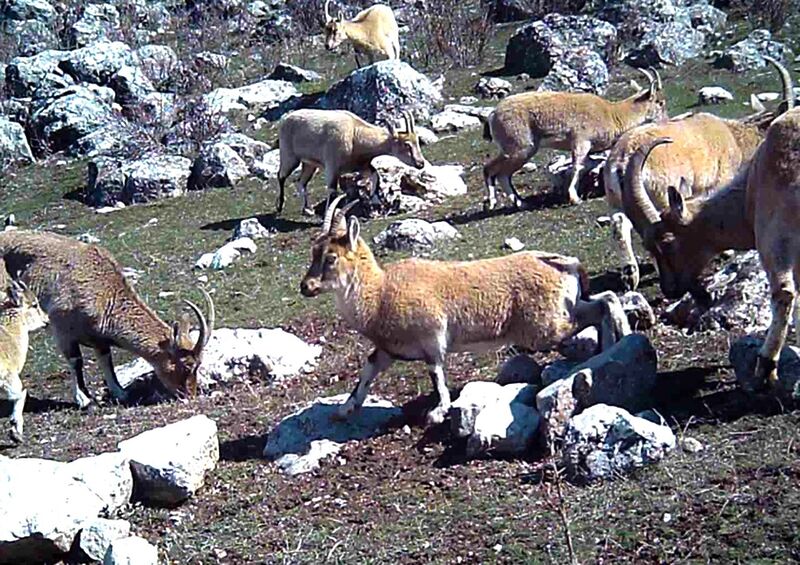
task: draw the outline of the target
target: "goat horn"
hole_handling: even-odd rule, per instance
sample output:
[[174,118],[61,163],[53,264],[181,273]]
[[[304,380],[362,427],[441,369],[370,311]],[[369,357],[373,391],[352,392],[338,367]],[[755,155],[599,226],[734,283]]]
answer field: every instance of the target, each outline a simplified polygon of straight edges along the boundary
[[[673,142],[672,138],[664,137],[649,140],[632,155],[627,167],[625,178],[625,185],[622,190],[623,200],[626,211],[636,212],[635,216],[643,215],[646,222],[653,224],[660,220],[660,215],[646,191],[642,179],[642,169],[652,150],[659,145]],[[635,224],[641,221],[640,217],[630,217]],[[642,229],[642,225],[636,227]]]
[[332,0],[325,0],[324,7],[324,11],[326,19],[326,21],[330,21],[332,19],[329,12],[329,8],[330,2]]
[[338,233],[346,232],[346,214],[357,204],[358,200],[354,200],[349,203],[337,211],[334,217],[331,225],[334,230]]
[[[209,324],[202,312],[196,304],[188,300],[184,300],[184,302],[193,312],[197,318],[200,327],[198,338],[193,350],[194,357],[199,357],[211,336],[211,332]],[[203,291],[207,301],[212,305],[210,308],[210,313],[213,322],[213,302],[204,290]]]
[[660,92],[663,88],[662,81],[660,75],[657,70],[654,67],[652,70],[654,74],[656,79],[657,88]]
[[637,67],[637,70],[643,74],[648,80],[651,86],[654,82],[654,78],[646,69]]
[[409,111],[405,111],[404,114],[407,123],[407,127],[408,133],[413,133],[415,129],[415,122],[413,114]]
[[332,220],[337,207],[339,203],[345,196],[343,193],[334,199],[329,205],[325,213],[325,216],[323,221],[322,230],[323,233],[329,233],[332,225]]
[[780,62],[773,58],[768,56],[764,56],[764,59],[778,70],[781,80],[783,88],[784,96],[787,106],[787,110],[792,109],[795,104],[794,94],[792,80],[789,72]]

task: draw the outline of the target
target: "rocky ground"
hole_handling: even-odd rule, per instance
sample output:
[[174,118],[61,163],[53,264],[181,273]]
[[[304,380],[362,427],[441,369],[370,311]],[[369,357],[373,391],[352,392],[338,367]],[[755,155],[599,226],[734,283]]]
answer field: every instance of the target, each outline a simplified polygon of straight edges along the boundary
[[[156,8],[133,33],[105,11],[76,13],[65,39],[42,37],[43,46],[65,48],[27,74],[6,69],[9,140],[3,158],[18,163],[5,168],[0,215],[15,214],[18,225],[96,238],[131,269],[139,292],[167,320],[179,315],[179,298],[199,300],[198,284],[206,284],[217,304],[218,327],[281,327],[322,348],[316,367],[276,380],[258,371],[210,385],[194,400],[145,406],[115,406],[108,398],[87,414],[71,406],[66,364],[41,332],[34,339],[23,379],[29,390],[25,445],[0,444],[0,455],[66,461],[115,449],[119,440],[200,413],[216,421],[220,442],[219,465],[207,475],[204,487],[179,507],[164,509],[135,503],[124,506],[116,515],[158,548],[161,560],[172,562],[790,561],[800,559],[800,413],[768,396],[746,395],[736,386],[728,348],[740,335],[763,328],[724,311],[724,324],[704,320],[691,333],[663,323],[644,331],[658,354],[655,405],[677,437],[678,448],[660,463],[614,481],[584,486],[561,479],[544,449],[536,447],[521,457],[466,457],[466,440],[453,440],[448,426],[426,428],[421,417],[430,405],[430,383],[421,364],[399,363],[375,382],[372,392],[404,409],[384,435],[346,445],[316,471],[289,478],[263,456],[267,435],[284,418],[314,399],[350,391],[369,344],[337,321],[331,298],[305,299],[297,291],[318,221],[300,216],[299,202],[290,194],[281,218],[273,215],[276,189],[268,156],[278,113],[302,94],[307,103],[328,99],[369,112],[380,108],[347,92],[360,92],[351,57],[323,52],[317,40],[302,49],[261,36],[232,52],[225,39],[209,33],[207,40],[227,58],[227,64],[199,39],[177,41],[169,19],[159,20]],[[594,21],[566,26],[588,39],[579,48],[553,17],[520,34],[543,42],[561,66],[544,72],[530,68],[496,72],[505,65],[506,45],[523,23],[495,27],[477,67],[455,68],[440,60],[425,65],[425,54],[414,34],[405,37],[413,65],[430,78],[417,121],[436,129],[439,139],[422,150],[433,165],[463,165],[466,190],[447,182],[450,192],[418,188],[426,179],[397,180],[380,207],[365,206],[363,228],[369,241],[397,219],[447,221],[460,237],[438,239],[432,230],[433,247],[375,248],[381,262],[416,252],[443,259],[470,259],[509,253],[504,242],[514,236],[528,247],[578,256],[589,267],[594,291],[620,288],[607,232],[595,225],[596,217],[608,212],[602,198],[592,198],[576,207],[563,206],[545,166],[555,154],[543,151],[516,184],[526,198],[525,210],[483,212],[481,164],[494,151],[469,115],[451,108],[451,114],[426,122],[424,117],[472,95],[478,108],[496,103],[473,90],[482,74],[498,74],[509,81],[482,87],[483,95],[578,84],[618,98],[632,92],[628,82],[639,74],[617,62],[623,58],[681,58],[663,70],[670,114],[703,110],[740,117],[751,92],[778,91],[777,78],[756,59],[751,48],[723,53],[751,32],[745,21],[720,22],[715,11],[648,20],[648,28],[633,32],[623,18],[613,33],[628,34],[621,52],[611,48],[609,28]],[[194,268],[200,257],[223,246],[242,219],[255,217],[267,233],[223,270]],[[452,355],[447,370],[452,391],[473,380],[494,380],[500,364],[516,352]],[[280,57],[322,75],[310,83],[261,83]],[[653,45],[651,28],[667,24],[693,30],[676,54],[674,45]],[[642,290],[659,316],[666,310],[651,266],[644,264]],[[723,86],[735,98],[718,106],[697,101],[701,86]],[[790,21],[774,38],[795,52],[800,51],[799,23]],[[17,23],[60,18],[46,9],[12,12]],[[161,79],[202,75],[209,83],[171,85]],[[258,18],[291,17],[266,1]],[[90,385],[95,391],[103,390],[97,367],[89,364]],[[98,51],[85,47],[100,36],[118,42]],[[328,89],[341,78],[356,82],[356,88]],[[155,108],[156,125],[133,108]],[[195,65],[190,72],[170,72],[170,64]],[[104,214],[94,208],[139,202]],[[312,182],[313,197],[322,199],[321,181]],[[29,23],[12,25],[40,31],[52,28]],[[174,102],[180,111],[168,118],[162,112]],[[143,47],[151,42],[170,45],[170,51]],[[570,61],[593,61],[589,70],[577,68]],[[227,19],[245,30],[250,19]],[[130,16],[129,4],[119,4],[122,19]],[[440,101],[435,79],[444,76]],[[769,43],[762,51],[783,56]]]

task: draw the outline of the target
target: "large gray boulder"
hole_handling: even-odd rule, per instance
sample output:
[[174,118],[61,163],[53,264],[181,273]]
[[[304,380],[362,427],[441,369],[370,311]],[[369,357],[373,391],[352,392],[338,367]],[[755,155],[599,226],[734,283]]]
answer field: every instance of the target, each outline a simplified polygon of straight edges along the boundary
[[295,83],[314,82],[319,81],[323,78],[314,71],[308,70],[283,62],[279,62],[267,78],[274,80],[281,80]]
[[676,20],[689,24],[689,19],[672,0],[654,0],[646,2],[639,0],[599,0],[596,5],[596,16],[616,26],[619,33],[619,38],[623,43],[636,42],[649,33],[655,32],[663,26]]
[[272,150],[267,144],[253,139],[241,133],[226,133],[204,144],[201,149],[193,164],[189,185],[191,190],[197,190],[209,187],[233,187],[240,181],[250,176],[270,177],[270,167],[265,161]]
[[575,480],[591,481],[601,479],[612,479],[621,474],[662,460],[676,445],[675,435],[668,426],[660,425],[632,415],[624,409],[603,404],[596,404],[570,420],[564,439],[563,452],[563,461],[570,476]]
[[538,90],[547,91],[586,92],[600,95],[604,93],[608,86],[609,80],[608,68],[600,55],[596,52],[587,47],[579,47],[565,49],[553,63],[548,73]]
[[39,86],[46,82],[56,82],[62,85],[66,82],[71,83],[75,81],[59,68],[59,64],[69,56],[69,51],[47,50],[32,56],[14,57],[6,67],[5,75],[6,87],[10,94],[20,98],[31,97]]
[[524,354],[518,354],[505,361],[501,367],[495,380],[496,383],[503,385],[518,383],[540,385],[542,368],[531,356]]
[[99,41],[88,46],[71,51],[67,57],[59,64],[61,68],[79,82],[87,82],[102,85],[108,84],[111,78],[125,66],[135,63],[134,53],[129,46],[121,42]]
[[770,32],[765,29],[758,29],[751,32],[747,37],[728,48],[713,62],[716,67],[728,69],[738,73],[765,67],[767,63],[763,56],[769,56],[781,62],[791,61],[792,54],[788,47],[782,43],[773,40]]
[[45,23],[50,23],[56,18],[57,14],[54,6],[45,0],[5,0],[1,16],[5,20],[13,20],[17,21],[36,20]]
[[367,397],[362,407],[345,421],[337,419],[336,415],[339,408],[348,398],[349,394],[341,394],[333,397],[319,398],[282,420],[269,434],[263,452],[266,458],[276,462],[281,471],[291,476],[312,471],[318,468],[321,460],[338,453],[345,443],[367,439],[384,433],[392,422],[402,417],[402,410],[389,402],[371,395]]
[[87,204],[98,207],[115,205],[119,202],[126,204],[142,203],[162,198],[180,196],[188,190],[188,181],[191,171],[191,160],[181,156],[158,154],[153,154],[131,161],[124,161],[120,159],[100,157],[89,162],[87,187],[83,194]]
[[657,374],[657,355],[648,338],[641,334],[630,334],[605,351],[574,367],[567,377],[552,383],[537,394],[536,405],[543,420],[543,430],[546,440],[552,443],[562,435],[571,416],[583,408],[602,403],[621,407],[635,412],[652,406]]
[[0,459],[0,507],[4,508],[0,521],[0,563],[49,562],[57,560],[70,550],[77,534],[83,527],[96,520],[101,513],[112,513],[128,502],[132,492],[132,480],[128,461],[121,454],[107,454],[66,463],[41,459]]
[[688,17],[693,27],[705,33],[721,31],[727,23],[727,14],[718,8],[708,3],[702,2],[698,2],[679,9]]
[[510,73],[527,73],[533,77],[545,77],[558,61],[564,58],[566,53],[577,48],[585,48],[580,52],[594,51],[604,63],[616,61],[618,47],[617,32],[614,26],[605,21],[589,16],[563,16],[559,14],[549,14],[542,19],[522,27],[510,38],[505,55],[505,70]]
[[24,129],[21,124],[11,121],[4,117],[0,117],[0,167],[4,167],[11,163],[32,163],[34,159],[26,137]]
[[648,30],[636,43],[628,54],[627,60],[630,64],[640,67],[659,66],[664,63],[679,66],[689,59],[700,57],[705,43],[705,35],[700,31],[684,21],[675,20]]
[[203,486],[206,474],[214,469],[219,459],[219,445],[216,422],[203,415],[198,415],[162,427],[150,430],[119,443],[118,447],[123,456],[130,460],[137,498],[150,505],[173,507],[187,499]]
[[418,72],[406,63],[398,60],[387,60],[378,62],[354,71],[346,78],[332,86],[320,101],[319,106],[324,109],[339,109],[348,110],[373,123],[391,121],[397,122],[403,111],[409,111],[420,121],[426,121],[442,103],[442,96],[440,88],[436,86],[424,75]]
[[712,306],[707,309],[699,307],[691,296],[687,295],[667,308],[664,316],[668,322],[691,331],[722,330],[752,333],[765,330],[769,325],[771,319],[770,292],[769,283],[760,262],[758,252],[753,250],[735,255],[719,270],[709,276],[704,285],[713,298]]
[[299,93],[291,82],[265,79],[259,82],[236,88],[218,88],[205,95],[203,99],[210,113],[220,115],[245,112],[257,115],[277,107],[288,100],[299,95]]
[[[729,359],[734,368],[737,380],[742,388],[747,391],[756,390],[768,384],[755,381],[755,369],[759,350],[763,344],[763,340],[754,336],[744,336],[735,342],[730,348]],[[781,398],[790,401],[800,401],[800,348],[790,345],[785,345],[781,351],[778,363],[778,381],[770,386],[771,390]]]
[[120,37],[120,17],[117,8],[112,4],[86,4],[82,15],[68,30],[68,38],[71,46],[80,48],[103,39],[116,39]]
[[82,138],[116,120],[116,117],[110,105],[86,86],[73,86],[59,91],[51,98],[35,100],[30,119],[31,134],[37,145],[35,149],[54,152],[71,149]]
[[150,44],[139,47],[135,52],[134,55],[139,67],[152,84],[159,90],[163,90],[171,86],[178,77],[181,70],[181,65],[177,54],[171,47],[164,45],[156,45]]
[[18,46],[17,54],[25,56],[33,55],[57,44],[58,40],[55,30],[56,9],[45,0],[7,0],[3,5],[0,23],[3,33]]
[[431,223],[421,219],[412,218],[394,222],[372,239],[377,246],[393,250],[403,250],[422,251],[431,249],[440,242],[460,238],[460,233],[451,225],[443,221]]
[[144,72],[139,66],[124,65],[109,79],[109,86],[113,89],[116,94],[116,99],[118,103],[124,106],[138,105],[145,101],[150,94],[154,93],[156,89]]

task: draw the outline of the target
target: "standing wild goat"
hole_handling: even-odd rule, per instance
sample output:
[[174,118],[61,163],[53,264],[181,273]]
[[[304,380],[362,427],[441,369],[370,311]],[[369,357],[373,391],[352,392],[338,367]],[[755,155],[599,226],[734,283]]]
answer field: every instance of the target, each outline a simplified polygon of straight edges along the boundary
[[660,213],[650,200],[643,185],[641,170],[649,152],[658,145],[671,142],[666,138],[655,139],[639,149],[632,160],[626,176],[626,190],[630,187],[631,197],[641,209],[646,220],[644,245],[657,261],[662,291],[669,298],[678,298],[689,291],[701,305],[709,305],[711,298],[698,280],[709,260],[722,251],[729,249],[743,250],[756,248],[771,285],[772,319],[765,342],[759,353],[755,376],[758,382],[777,379],[776,363],[786,336],[800,276],[800,236],[797,231],[800,213],[800,108],[794,109],[794,98],[790,89],[786,102],[787,112],[772,123],[751,162],[728,186],[706,198],[685,199],[673,186],[669,190],[669,207]]
[[0,259],[4,259],[10,273],[17,273],[36,295],[48,315],[57,346],[69,362],[73,377],[72,388],[75,401],[82,409],[91,403],[84,379],[81,345],[94,348],[107,385],[116,398],[125,399],[125,393],[118,381],[112,364],[111,347],[119,347],[143,358],[152,365],[159,380],[170,393],[195,395],[197,386],[197,371],[200,365],[203,350],[211,336],[214,323],[214,308],[210,296],[204,291],[209,310],[208,322],[198,307],[189,301],[184,301],[197,317],[200,333],[196,344],[189,338],[189,323],[167,325],[140,298],[122,273],[121,267],[106,249],[54,234],[23,231],[0,232]]
[[47,325],[47,316],[41,308],[35,295],[27,289],[23,283],[13,280],[5,291],[6,295],[0,303],[0,393],[13,403],[10,434],[11,439],[17,443],[23,441],[23,413],[27,395],[20,378],[20,374],[25,364],[29,345],[29,333]]
[[336,18],[331,17],[329,9],[330,0],[326,0],[324,5],[325,25],[324,29],[326,49],[333,50],[348,39],[353,45],[357,67],[362,67],[359,55],[365,55],[371,65],[377,59],[400,59],[399,31],[393,11],[388,5],[376,4],[360,12],[351,20],[345,20],[341,10]]
[[[658,146],[649,156],[642,172],[642,179],[649,199],[659,211],[668,208],[668,187],[677,187],[685,197],[702,195],[720,188],[730,181],[752,157],[763,138],[765,131],[774,115],[768,112],[759,104],[753,104],[756,113],[741,119],[725,119],[706,113],[695,114],[683,119],[676,119],[666,123],[643,125],[624,134],[613,147],[603,170],[604,183],[607,202],[614,211],[623,211],[627,219],[617,212],[610,218],[598,218],[600,224],[611,224],[613,237],[623,263],[623,282],[627,288],[633,290],[638,286],[639,274],[638,264],[632,249],[631,227],[641,234],[647,221],[636,202],[624,200],[622,181],[630,161],[640,148],[658,138],[671,138],[672,144]],[[780,73],[786,100],[791,95],[788,91],[791,80],[786,69],[776,61],[769,59]]]
[[655,77],[643,70],[650,82],[649,87],[624,100],[612,102],[589,93],[527,92],[511,96],[501,101],[489,116],[484,128],[484,138],[495,143],[502,152],[484,166],[484,177],[487,193],[486,207],[490,209],[496,205],[494,181],[498,180],[515,207],[521,205],[521,200],[511,181],[512,175],[534,156],[541,146],[572,151],[573,173],[567,191],[570,203],[578,203],[577,184],[587,156],[591,152],[608,149],[626,131],[641,124],[666,118],[666,105],[660,78],[654,70]]
[[439,401],[438,406],[427,415],[430,423],[442,422],[449,408],[450,398],[444,375],[445,356],[448,352],[484,350],[507,344],[514,344],[533,349],[550,348],[588,325],[600,325],[601,347],[606,348],[631,331],[616,295],[609,292],[587,301],[587,276],[578,261],[571,257],[535,252],[522,252],[503,257],[469,262],[445,262],[409,259],[381,267],[360,235],[359,221],[353,217],[346,221],[345,214],[351,204],[334,214],[341,195],[328,208],[321,233],[312,245],[310,266],[300,286],[302,295],[312,297],[324,292],[334,292],[338,311],[348,324],[373,342],[375,349],[362,371],[358,385],[340,411],[340,416],[346,417],[363,404],[372,380],[397,359],[426,361]]
[[377,171],[371,164],[372,159],[380,155],[392,155],[408,165],[421,169],[426,165],[415,129],[413,116],[409,112],[404,113],[405,131],[397,131],[391,123],[385,128],[371,124],[349,111],[304,109],[291,112],[281,121],[279,132],[280,164],[278,173],[279,193],[277,205],[278,214],[282,212],[285,199],[285,182],[289,175],[302,163],[302,170],[296,186],[303,199],[303,214],[314,215],[308,203],[307,185],[319,168],[324,168],[326,185],[330,196],[336,192],[340,175],[344,173],[368,171],[372,178],[373,194],[377,187],[378,179]]

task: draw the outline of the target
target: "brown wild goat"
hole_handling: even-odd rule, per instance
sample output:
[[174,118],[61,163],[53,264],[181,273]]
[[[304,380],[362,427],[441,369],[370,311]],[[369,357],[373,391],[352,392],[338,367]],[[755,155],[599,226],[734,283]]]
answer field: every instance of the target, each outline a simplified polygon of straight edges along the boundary
[[371,164],[372,159],[380,155],[393,155],[406,164],[421,169],[426,165],[415,129],[413,116],[409,112],[404,113],[405,131],[397,131],[391,123],[385,128],[371,124],[351,112],[336,110],[315,110],[306,109],[290,112],[281,121],[279,132],[280,163],[278,176],[279,190],[277,210],[281,214],[284,205],[286,180],[297,167],[302,164],[302,169],[297,185],[303,200],[303,214],[314,215],[308,203],[307,185],[318,169],[323,167],[325,174],[325,182],[328,189],[328,201],[336,192],[340,175],[349,172],[369,172],[372,178],[373,192],[377,187],[377,172]]
[[10,231],[0,234],[0,255],[10,273],[20,273],[20,278],[35,294],[48,315],[57,346],[69,362],[73,377],[72,388],[75,401],[82,408],[92,403],[84,379],[81,345],[92,347],[103,370],[106,383],[115,398],[124,399],[125,393],[117,379],[112,362],[111,347],[119,347],[143,358],[152,365],[159,380],[170,393],[195,395],[197,386],[197,371],[201,362],[203,349],[212,335],[214,320],[214,308],[210,296],[203,290],[209,309],[208,321],[195,304],[185,301],[197,318],[200,331],[196,344],[190,338],[188,324],[168,325],[142,301],[123,274],[120,266],[108,251],[96,245],[88,245],[67,237],[44,232]]
[[[13,279],[0,300],[0,393],[13,403],[10,434],[11,439],[16,443],[23,441],[23,414],[27,393],[20,378],[20,374],[26,362],[29,344],[29,333],[47,325],[47,316],[41,308],[35,295],[27,289],[24,284]],[[4,268],[1,260],[0,268]]]
[[489,116],[484,128],[484,138],[495,142],[501,153],[484,165],[484,177],[487,193],[486,208],[491,209],[496,205],[495,184],[497,179],[514,206],[520,206],[521,200],[511,181],[511,176],[538,152],[540,146],[572,151],[573,174],[567,190],[569,202],[574,204],[580,201],[577,191],[579,176],[589,153],[609,149],[621,135],[632,128],[647,122],[658,121],[666,118],[666,103],[658,73],[654,77],[644,71],[650,81],[649,87],[624,100],[612,102],[589,93],[537,92],[526,92],[508,97],[501,101]]
[[601,347],[606,348],[631,331],[616,295],[610,292],[587,299],[587,274],[575,258],[536,252],[522,252],[497,258],[465,262],[449,262],[408,259],[380,267],[361,235],[357,218],[345,219],[346,207],[333,214],[342,196],[338,196],[327,209],[322,231],[312,245],[310,266],[299,287],[303,296],[311,297],[333,291],[338,312],[350,326],[373,342],[375,349],[362,370],[358,384],[338,414],[345,418],[363,404],[371,381],[396,360],[425,360],[439,400],[438,405],[428,415],[429,423],[440,423],[451,405],[444,373],[447,352],[485,350],[511,344],[539,350],[552,347],[588,325],[600,325]]
[[773,382],[777,379],[777,360],[786,337],[800,277],[800,238],[796,230],[800,217],[800,110],[794,107],[794,98],[791,94],[786,101],[787,112],[772,123],[750,164],[725,188],[705,198],[684,199],[683,195],[672,186],[669,190],[669,207],[660,213],[650,200],[643,186],[641,169],[650,151],[656,146],[671,141],[665,138],[655,139],[639,149],[632,160],[626,175],[626,195],[630,187],[630,197],[642,211],[646,220],[644,243],[657,262],[662,290],[667,298],[678,298],[688,291],[703,305],[709,305],[711,298],[698,279],[711,258],[726,249],[757,249],[770,284],[773,316],[766,339],[759,353],[755,374],[756,383]]
[[340,10],[337,18],[332,17],[329,10],[330,0],[325,0],[324,8],[325,22],[325,45],[328,50],[333,50],[347,40],[353,45],[357,67],[362,67],[359,55],[365,55],[371,65],[377,59],[400,59],[399,29],[393,11],[388,5],[376,4],[360,12],[352,20],[345,20]]
[[[639,148],[656,138],[670,138],[673,143],[657,146],[647,159],[642,172],[642,180],[650,200],[659,211],[668,208],[668,187],[678,187],[684,197],[698,196],[721,188],[734,177],[741,168],[749,162],[763,138],[767,127],[774,117],[759,104],[753,104],[756,113],[741,119],[725,119],[706,113],[693,114],[683,119],[674,119],[665,123],[643,125],[626,132],[613,147],[603,170],[604,184],[607,202],[613,210],[624,212],[640,235],[646,223],[638,206],[627,206],[623,196],[622,181],[629,162]],[[638,264],[633,251],[629,227],[615,213],[612,231],[623,260],[623,282],[628,289],[636,289],[639,281]],[[791,80],[786,69],[776,61],[769,59],[779,72],[783,84],[784,98],[788,99]],[[599,223],[612,224],[611,218],[598,218]]]

